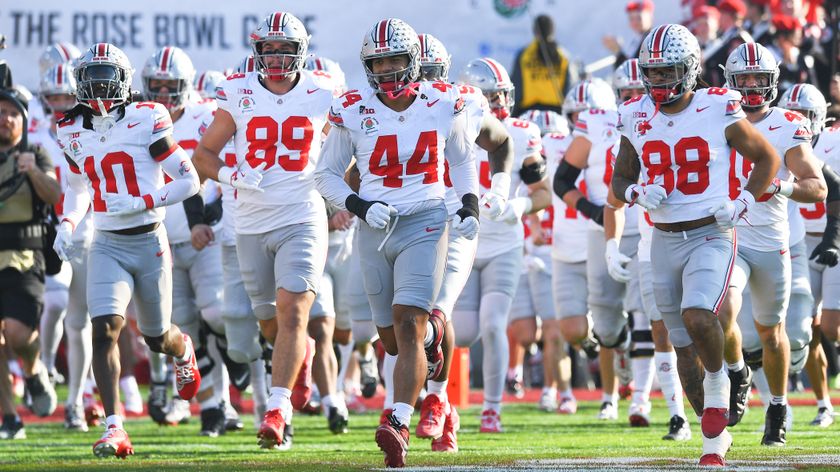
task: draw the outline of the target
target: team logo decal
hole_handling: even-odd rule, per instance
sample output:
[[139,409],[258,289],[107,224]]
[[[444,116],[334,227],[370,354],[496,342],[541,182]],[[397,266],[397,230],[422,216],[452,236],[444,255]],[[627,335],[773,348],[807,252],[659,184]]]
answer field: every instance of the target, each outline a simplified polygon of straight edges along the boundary
[[73,153],[74,155],[78,155],[82,152],[82,147],[78,140],[74,140],[70,142],[70,149]]
[[191,171],[191,167],[188,162],[189,161],[183,160],[180,162],[179,169],[179,175],[183,176]]
[[528,0],[494,0],[494,7],[497,13],[506,18],[513,18],[524,14],[528,8],[530,1]]
[[363,131],[368,135],[378,132],[378,128],[379,124],[377,119],[374,117],[367,117],[362,120],[361,125]]
[[246,96],[241,98],[239,102],[239,107],[242,112],[253,112],[255,104],[254,98]]

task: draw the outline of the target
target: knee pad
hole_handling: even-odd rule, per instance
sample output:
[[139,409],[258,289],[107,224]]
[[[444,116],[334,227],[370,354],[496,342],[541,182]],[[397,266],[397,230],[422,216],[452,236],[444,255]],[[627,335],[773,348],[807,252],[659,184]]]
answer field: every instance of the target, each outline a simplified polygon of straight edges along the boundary
[[374,324],[371,320],[360,321],[352,320],[351,323],[351,329],[354,342],[357,344],[372,342],[378,333]]
[[627,324],[623,324],[617,331],[613,330],[602,337],[603,333],[599,333],[594,330],[598,328],[597,324],[593,330],[593,334],[600,345],[606,348],[620,348],[625,347],[628,340],[628,329]]
[[224,334],[227,344],[227,353],[230,358],[236,362],[241,363],[247,363],[260,358],[261,352],[259,328],[257,321],[252,315],[246,318],[238,318],[224,317]]
[[798,373],[802,371],[804,367],[808,357],[809,351],[809,345],[806,344],[804,347],[795,350],[791,348],[790,355],[790,373]]
[[743,355],[746,366],[747,365],[754,371],[762,368],[763,364],[763,348],[755,351],[743,351]]

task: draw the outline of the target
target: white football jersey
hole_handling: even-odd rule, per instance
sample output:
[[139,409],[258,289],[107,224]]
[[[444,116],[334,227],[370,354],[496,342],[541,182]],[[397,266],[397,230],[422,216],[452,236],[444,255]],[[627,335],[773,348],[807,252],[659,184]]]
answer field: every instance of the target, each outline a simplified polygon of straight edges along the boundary
[[[203,134],[200,130],[207,116],[211,116],[216,108],[215,100],[205,99],[205,100],[188,102],[181,117],[173,123],[173,137],[186,152],[191,157]],[[164,222],[167,232],[168,239],[172,245],[191,241],[191,234],[183,203],[167,206]],[[164,175],[164,180],[169,181],[168,177]]]
[[[148,209],[135,213],[124,215],[108,214],[103,193],[114,193],[139,197],[149,194],[163,187],[164,181],[160,165],[150,154],[148,146],[172,134],[172,124],[168,111],[160,104],[149,102],[140,102],[126,105],[124,116],[104,135],[83,126],[84,117],[80,116],[71,121],[60,124],[58,131],[58,140],[69,163],[71,173],[84,174],[91,200],[94,227],[99,230],[121,230],[163,221],[165,211],[163,207]],[[190,168],[185,168],[183,172],[189,172]]]
[[[42,127],[37,131],[29,136],[29,140],[30,144],[40,145],[46,150],[55,167],[55,174],[61,188],[61,197],[58,203],[55,204],[55,212],[60,222],[63,217],[63,207],[64,195],[69,185],[68,180],[68,175],[70,171],[69,165],[57,141],[55,136],[49,127]],[[93,229],[89,210],[76,227],[72,237],[73,242],[79,243],[89,241],[93,233]]]
[[[774,251],[788,247],[789,231],[787,197],[780,194],[764,194],[756,199],[756,204],[751,206],[746,216],[738,221],[738,245],[760,251]],[[788,181],[794,178],[786,166],[784,157],[787,151],[802,144],[810,145],[811,134],[809,121],[800,114],[776,107],[772,107],[762,120],[752,125],[761,132],[774,148],[781,159],[781,164],[775,177],[783,181]],[[735,200],[746,185],[754,165],[734,150],[730,155],[729,194],[730,199]]]
[[[563,262],[572,263],[586,261],[586,256],[588,223],[588,219],[574,208],[566,205],[564,201],[552,191],[552,257]],[[552,179],[563,158],[568,147],[573,139],[572,135],[565,135],[557,133],[548,133],[542,137],[543,155],[546,161],[547,176]],[[585,181],[585,174],[581,172],[576,182],[576,186],[584,195],[588,194]]]
[[[813,144],[814,154],[819,160],[824,162],[830,166],[835,172],[840,172],[840,128],[825,128],[815,139]],[[824,233],[827,222],[825,201],[813,203],[799,203],[800,212],[805,222],[805,228],[808,233]]]
[[655,104],[647,94],[628,101],[619,107],[619,122],[617,128],[632,144],[640,159],[642,183],[662,185],[668,194],[658,209],[649,211],[651,220],[656,223],[671,223],[698,220],[709,216],[709,209],[729,199],[728,184],[731,149],[726,139],[725,131],[728,126],[746,117],[740,105],[741,95],[737,92],[722,88],[697,89],[687,108],[677,114],[669,115],[661,111],[657,113]]
[[241,190],[237,192],[237,232],[243,234],[260,234],[281,227],[308,222],[321,221],[326,217],[323,200],[315,188],[314,173],[321,146],[321,131],[325,125],[333,91],[332,83],[307,71],[301,71],[298,83],[287,94],[275,95],[261,85],[258,72],[231,75],[216,89],[218,107],[230,113],[237,125],[234,140],[238,165],[265,166],[260,187],[264,192]]
[[[587,194],[587,199],[597,205],[606,205],[614,165],[620,142],[620,135],[616,128],[618,117],[617,111],[595,109],[591,109],[580,114],[576,123],[572,135],[586,139],[591,145],[586,167],[583,173],[586,184]],[[623,234],[632,235],[637,234],[637,220],[634,212],[627,213]],[[588,228],[603,231],[603,227],[591,221]]]
[[455,86],[442,82],[421,82],[416,92],[418,96],[406,110],[398,112],[386,106],[371,89],[363,91],[351,90],[335,100],[330,112],[330,122],[348,131],[361,179],[359,196],[366,201],[382,201],[396,208],[400,214],[410,214],[436,200],[444,201],[445,191],[445,147],[452,130],[455,116],[463,112],[464,102]]
[[[520,195],[520,187],[522,183],[519,172],[526,158],[535,154],[539,155],[542,150],[542,141],[539,128],[531,122],[509,117],[502,120],[512,139],[514,150],[514,158],[511,172],[510,199]],[[489,258],[507,252],[516,247],[522,247],[524,243],[524,227],[519,221],[512,225],[502,221],[494,221],[481,215],[480,221],[479,239],[476,258]],[[479,197],[489,190],[491,185],[491,177],[487,151],[481,149],[476,149],[476,163],[478,167],[479,185]],[[527,191],[522,191],[522,195],[527,195]]]
[[[481,130],[481,125],[485,115],[490,113],[489,106],[486,99],[480,90],[472,86],[466,85],[456,85],[461,97],[464,101],[464,108],[468,123],[467,130],[470,134],[470,142],[473,143],[473,156],[478,146],[475,142]],[[448,170],[448,162],[445,166],[445,173],[444,180],[446,187],[445,202],[449,215],[453,215],[462,207],[462,203],[450,181]]]

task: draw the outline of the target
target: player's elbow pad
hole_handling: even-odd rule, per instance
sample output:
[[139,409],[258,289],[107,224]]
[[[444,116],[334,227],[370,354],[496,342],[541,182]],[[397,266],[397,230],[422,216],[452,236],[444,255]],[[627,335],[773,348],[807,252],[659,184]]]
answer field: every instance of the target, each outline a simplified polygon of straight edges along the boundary
[[822,168],[823,175],[827,186],[827,195],[826,202],[840,201],[840,177],[828,164],[824,164]]
[[554,176],[553,183],[553,189],[556,195],[561,198],[567,193],[575,188],[575,183],[581,171],[580,169],[569,164],[564,160],[562,160]]
[[522,182],[528,185],[540,182],[546,177],[546,164],[542,159],[540,161],[524,165],[519,170],[519,174]]

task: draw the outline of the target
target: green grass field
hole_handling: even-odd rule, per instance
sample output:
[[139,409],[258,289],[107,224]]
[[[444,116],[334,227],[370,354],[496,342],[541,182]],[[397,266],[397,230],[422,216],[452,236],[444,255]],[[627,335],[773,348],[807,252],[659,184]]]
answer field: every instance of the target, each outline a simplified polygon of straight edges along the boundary
[[[146,419],[129,420],[127,424],[136,452],[125,461],[95,459],[90,448],[102,431],[97,428],[87,433],[67,433],[60,423],[29,423],[26,428],[28,439],[0,442],[0,469],[5,470],[151,470],[293,470],[297,471],[356,470],[383,467],[382,455],[373,440],[379,412],[351,416],[350,434],[335,437],[327,430],[325,418],[297,414],[294,419],[296,431],[294,445],[290,451],[267,451],[258,449],[250,416],[244,417],[246,430],[212,439],[198,436],[198,417],[189,424],[172,427],[159,427]],[[662,399],[654,402],[653,428],[630,428],[623,419],[617,422],[600,422],[594,419],[598,406],[595,402],[582,402],[577,415],[570,417],[540,412],[533,405],[521,404],[506,406],[502,416],[506,432],[499,435],[478,434],[478,406],[461,412],[462,428],[459,435],[461,451],[456,454],[431,453],[429,442],[412,437],[407,466],[435,470],[693,470],[701,450],[699,427],[692,418],[694,439],[679,443],[663,441],[667,412]],[[749,411],[742,423],[733,429],[734,445],[727,458],[739,470],[840,470],[840,424],[824,429],[807,426],[815,412],[815,407],[796,407],[795,427],[785,448],[768,448],[759,445],[764,416],[758,408]],[[621,401],[620,415],[626,415],[627,402]]]

